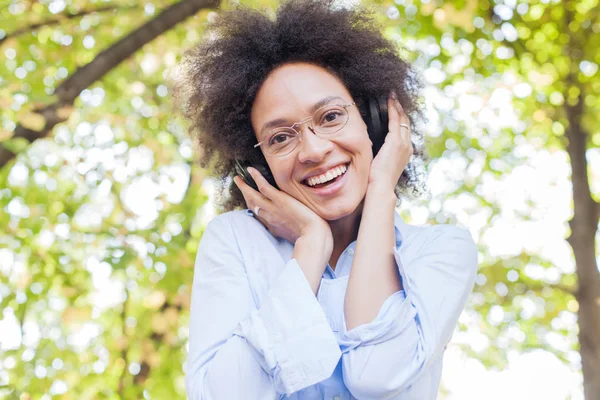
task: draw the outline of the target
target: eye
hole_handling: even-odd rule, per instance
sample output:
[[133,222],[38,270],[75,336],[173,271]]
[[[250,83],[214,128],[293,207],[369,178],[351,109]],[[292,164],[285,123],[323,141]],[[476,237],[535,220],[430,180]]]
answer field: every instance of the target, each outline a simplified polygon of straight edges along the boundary
[[291,134],[286,132],[281,132],[283,133],[277,133],[272,136],[269,141],[270,146],[271,145],[278,145],[282,144],[291,139],[292,135]]
[[331,111],[328,111],[324,116],[324,122],[332,122],[339,118],[341,114],[339,111],[335,110]]
[[332,107],[334,108],[329,108],[324,111],[321,115],[319,121],[320,119],[320,125],[329,125],[336,124],[341,121],[343,121],[343,117],[346,111],[338,107]]

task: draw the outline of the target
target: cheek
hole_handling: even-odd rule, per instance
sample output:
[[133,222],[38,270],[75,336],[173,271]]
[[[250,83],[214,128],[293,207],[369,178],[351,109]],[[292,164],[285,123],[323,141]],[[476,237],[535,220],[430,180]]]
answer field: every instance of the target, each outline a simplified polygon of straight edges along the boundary
[[361,162],[365,160],[369,162],[373,159],[372,152],[372,142],[369,136],[366,132],[361,132],[347,138],[344,142],[340,143],[340,146],[345,148],[345,150],[351,153],[360,158]]
[[268,163],[270,169],[275,181],[280,189],[286,192],[289,190],[286,190],[290,187],[293,175],[293,165],[277,160],[277,161]]
[[364,134],[359,136],[353,144],[354,150],[355,160],[357,163],[356,167],[362,180],[368,179],[371,164],[373,159],[372,148],[372,143],[366,131]]

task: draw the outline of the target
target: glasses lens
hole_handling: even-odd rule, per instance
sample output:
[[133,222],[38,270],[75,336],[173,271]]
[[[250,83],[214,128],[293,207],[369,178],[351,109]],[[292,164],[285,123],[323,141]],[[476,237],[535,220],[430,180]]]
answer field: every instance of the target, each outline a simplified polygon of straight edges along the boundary
[[324,134],[334,133],[342,129],[348,120],[348,112],[344,107],[337,105],[327,105],[317,110],[313,116],[313,123],[317,132]]
[[288,128],[281,128],[273,132],[266,141],[266,150],[269,154],[273,155],[278,156],[284,155],[290,152],[295,148],[297,140],[297,136],[296,132]]

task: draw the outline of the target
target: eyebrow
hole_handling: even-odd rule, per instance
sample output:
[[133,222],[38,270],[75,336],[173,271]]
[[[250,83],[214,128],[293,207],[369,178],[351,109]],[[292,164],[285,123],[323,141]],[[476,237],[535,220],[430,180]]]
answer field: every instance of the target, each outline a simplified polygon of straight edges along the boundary
[[[261,140],[265,139],[264,137],[265,131],[289,123],[289,120],[284,118],[277,118],[279,119],[272,120],[264,124],[260,130],[261,134]],[[327,96],[316,103],[312,106],[310,110],[311,114],[313,114],[320,108],[330,103],[334,100],[340,100],[344,101],[345,100],[338,96]]]

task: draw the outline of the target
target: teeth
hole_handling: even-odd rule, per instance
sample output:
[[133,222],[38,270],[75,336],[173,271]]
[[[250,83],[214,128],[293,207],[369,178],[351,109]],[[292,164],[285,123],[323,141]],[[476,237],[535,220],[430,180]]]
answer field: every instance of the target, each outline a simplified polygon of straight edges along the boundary
[[342,174],[346,172],[346,165],[335,167],[323,174],[309,178],[307,182],[309,186],[313,186],[320,183],[324,183],[333,179]]

